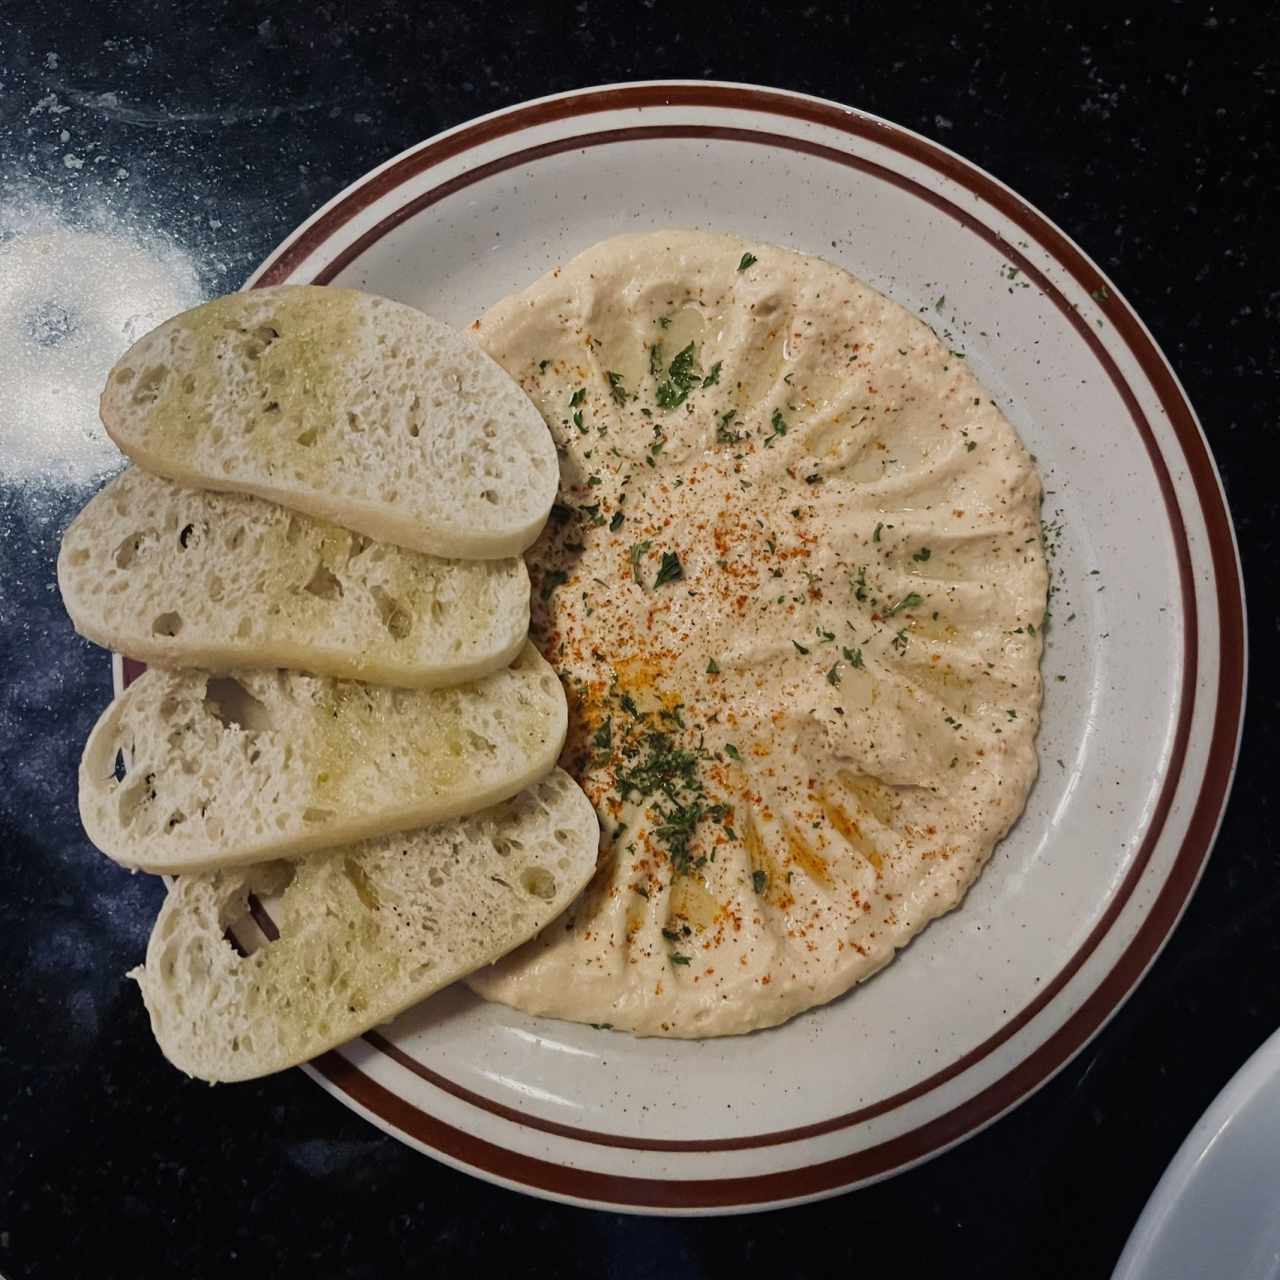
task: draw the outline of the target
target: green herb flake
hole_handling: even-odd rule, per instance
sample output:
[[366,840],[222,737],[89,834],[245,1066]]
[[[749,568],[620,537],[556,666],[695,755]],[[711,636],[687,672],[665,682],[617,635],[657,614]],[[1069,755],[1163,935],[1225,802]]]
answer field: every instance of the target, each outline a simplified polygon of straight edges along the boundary
[[594,746],[601,751],[612,751],[612,715],[602,723],[593,736],[592,741]]
[[716,361],[703,379],[701,384],[704,389],[719,384],[722,361]]
[[787,425],[780,409],[775,408],[771,416],[772,434],[765,439],[765,446],[770,447],[775,438],[785,436],[787,432]]
[[663,345],[659,340],[650,348],[649,361],[649,373],[655,377],[661,377],[663,370]]
[[671,942],[679,942],[681,936],[678,932],[663,928],[661,932],[663,938]]
[[727,443],[732,444],[740,442],[743,437],[740,433],[729,430],[729,424],[733,422],[737,413],[736,409],[731,409],[720,415],[716,430],[716,439],[718,443]]
[[793,639],[792,643],[796,650],[802,655],[809,655],[810,650]]
[[611,532],[617,532],[623,525],[625,518],[624,514],[621,510],[616,511],[610,520],[609,527]]
[[714,658],[709,658],[706,670],[706,674],[719,674],[721,669]]
[[643,898],[647,900],[651,897],[650,896],[648,889],[639,885],[633,885],[632,887],[634,892]]
[[826,674],[826,679],[829,684],[837,687],[840,683],[840,678],[838,670],[838,664],[835,664]]
[[737,268],[738,272],[742,272],[748,269],[758,261],[757,257],[749,252],[745,252],[741,258]]
[[842,654],[851,667],[858,669],[863,667],[863,660],[861,648],[852,648],[842,646]]
[[586,395],[586,387],[579,387],[572,395],[569,402],[571,408],[575,408],[584,402]]
[[632,545],[629,554],[630,562],[634,579],[637,583],[643,585],[640,565],[642,557],[649,551],[652,545],[651,541],[647,540]]
[[884,526],[882,521],[876,526],[872,536],[872,541],[878,544],[881,540],[881,533]]
[[606,377],[609,384],[611,397],[616,404],[624,406],[628,399],[622,374],[612,371],[607,371]]
[[632,696],[628,693],[624,693],[620,699],[620,704],[623,710],[629,714],[634,719],[639,720],[643,718],[643,713],[639,709]]
[[758,895],[762,895],[766,892],[768,885],[768,877],[766,872],[757,868],[752,873],[752,881],[754,892]]
[[684,571],[677,552],[664,552],[659,570],[656,576],[654,584],[655,589],[667,583],[679,580],[684,577]]
[[547,368],[552,362],[550,358],[539,360],[538,365],[538,369],[540,374],[545,372]]
[[741,761],[741,756],[738,748],[735,744],[727,743],[724,749],[726,754],[735,761]]
[[667,381],[660,383],[655,392],[655,400],[660,408],[669,409],[677,407],[684,402],[691,390],[700,384],[702,377],[697,361],[695,344],[691,341],[672,361],[667,370]]
[[912,559],[917,562],[927,562],[931,557],[931,549],[928,547],[923,547],[913,554]]
[[897,604],[887,611],[886,616],[890,617],[894,616],[904,609],[916,607],[923,603],[923,598],[919,593],[911,592],[906,596]]
[[688,966],[691,962],[691,957],[678,953],[672,952],[669,957],[672,964],[679,966]]

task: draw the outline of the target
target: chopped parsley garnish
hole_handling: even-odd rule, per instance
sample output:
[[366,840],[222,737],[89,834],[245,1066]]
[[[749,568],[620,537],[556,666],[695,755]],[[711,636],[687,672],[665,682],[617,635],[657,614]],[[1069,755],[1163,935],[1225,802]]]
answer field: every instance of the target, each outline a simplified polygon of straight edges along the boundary
[[624,693],[620,699],[620,705],[624,711],[637,720],[644,718],[633,698],[629,693]]
[[640,567],[641,558],[648,552],[652,545],[651,541],[648,540],[631,545],[629,556],[634,579],[637,583],[643,585]]
[[793,639],[792,643],[796,650],[802,655],[809,655],[810,650]]
[[574,424],[584,435],[587,430],[584,424],[584,416],[581,410],[573,412],[572,419]]
[[602,751],[612,751],[612,717],[610,715],[596,731],[592,738],[593,746]]
[[852,667],[856,669],[863,667],[863,660],[861,648],[850,649],[852,648],[842,646],[842,654]]
[[935,310],[940,311],[945,304],[946,299],[945,294],[939,296],[933,305]]
[[881,532],[884,526],[882,522],[877,524],[872,536],[872,542],[879,543],[881,539]]
[[663,345],[660,341],[655,343],[650,349],[649,364],[649,371],[652,376],[657,377],[661,377],[663,370]]
[[822,643],[832,643],[835,639],[835,634],[820,627],[816,627],[815,632],[820,638]]
[[669,409],[677,407],[684,402],[691,390],[698,386],[702,378],[701,372],[697,365],[695,344],[691,341],[672,361],[667,370],[667,381],[660,383],[655,392],[655,400],[660,408]]
[[928,547],[923,547],[913,554],[912,559],[918,562],[927,562],[931,557],[931,549]]
[[888,610],[886,616],[892,617],[905,608],[913,608],[918,606],[923,603],[923,597],[919,594],[915,592],[911,592],[898,603]]
[[737,269],[740,273],[746,270],[757,262],[758,258],[749,252],[743,254]]
[[860,566],[854,584],[854,589],[855,599],[859,602],[867,601],[868,593],[866,582],[866,571],[864,566]]
[[668,329],[671,323],[671,319],[670,315],[666,315],[659,317],[657,322],[662,329]]
[[622,374],[609,370],[606,375],[610,388],[610,393],[614,402],[619,405],[625,405],[628,398]]
[[703,379],[701,384],[704,389],[719,384],[722,361],[716,361]]
[[725,753],[731,758],[737,761],[741,761],[741,756],[738,747],[731,743],[725,745]]
[[659,570],[656,576],[654,584],[655,588],[684,577],[684,570],[677,553],[671,552],[664,552]]
[[787,435],[787,426],[780,409],[775,408],[771,417],[772,434],[765,439],[765,447],[771,447],[774,438]]
[[621,527],[625,519],[624,513],[619,509],[613,515],[609,523],[609,527],[612,532],[617,532]]
[[671,942],[679,942],[682,936],[678,932],[663,928],[661,932],[663,938]]
[[731,409],[720,415],[716,431],[716,440],[720,443],[738,443],[743,438],[741,434],[730,430],[728,425],[736,418],[737,410]]
[[752,881],[754,892],[759,895],[766,892],[768,885],[768,877],[766,872],[757,868],[752,873]]
[[679,953],[671,952],[669,956],[670,960],[673,965],[686,966],[692,962],[690,957]]
[[838,671],[838,664],[835,664],[826,674],[826,678],[827,682],[834,686],[840,685],[840,677]]
[[901,653],[905,653],[907,647],[909,642],[909,636],[906,628],[902,628],[896,633],[892,642],[894,649]]
[[579,387],[572,395],[569,403],[571,408],[575,408],[585,400],[586,394],[586,387]]
[[970,440],[965,444],[966,451],[971,452],[975,450],[978,444],[974,441]]
[[696,867],[689,846],[699,824],[706,818],[721,822],[728,811],[722,804],[708,804],[699,771],[700,762],[711,757],[701,748],[695,751],[675,746],[669,734],[661,731],[646,734],[636,764],[618,772],[616,780],[623,801],[635,794],[643,798],[658,796],[652,810],[655,822],[652,835],[667,849],[675,873],[687,873]]
[[715,659],[716,658],[709,658],[706,670],[706,674],[719,674],[721,669]]

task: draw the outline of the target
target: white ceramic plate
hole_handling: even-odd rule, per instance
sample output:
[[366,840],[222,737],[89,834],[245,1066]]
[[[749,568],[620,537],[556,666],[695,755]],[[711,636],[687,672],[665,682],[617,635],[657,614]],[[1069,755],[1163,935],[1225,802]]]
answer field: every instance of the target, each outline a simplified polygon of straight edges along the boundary
[[1243,600],[1232,531],[1215,470],[1189,405],[1149,334],[1102,275],[1063,234],[996,180],[933,143],[879,119],[817,99],[742,86],[698,82],[613,86],[527,103],[442,134],[374,170],[317,213],[259,270],[252,283],[331,282],[387,294],[460,325],[572,254],[615,232],[677,225],[726,230],[826,256],[922,314],[967,358],[1038,457],[1048,486],[1045,520],[1059,522],[1040,776],[1027,810],[959,911],[929,927],[890,967],[850,996],[768,1032],[706,1043],[645,1040],[522,1015],[452,989],[308,1068],[338,1098],[423,1152],[506,1185],[564,1200],[635,1211],[712,1212],[796,1203],[884,1177],[949,1147],[1014,1105],[1065,1064],[1118,1008],[1167,938],[1199,876],[1224,805],[1237,747],[1244,682]]
[[1184,1142],[1147,1203],[1113,1275],[1113,1280],[1198,1280],[1215,1275],[1240,1280],[1276,1280],[1280,1275],[1280,1035],[1278,1031],[1252,1056],[1216,1098]]

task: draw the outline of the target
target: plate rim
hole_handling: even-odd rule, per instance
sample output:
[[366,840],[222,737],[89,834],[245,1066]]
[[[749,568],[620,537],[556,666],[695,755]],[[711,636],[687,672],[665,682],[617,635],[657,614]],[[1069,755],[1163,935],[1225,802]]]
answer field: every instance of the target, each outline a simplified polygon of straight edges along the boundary
[[[1100,304],[1168,416],[1204,523],[1209,564],[1213,570],[1217,605],[1200,625],[1218,628],[1218,699],[1209,736],[1212,749],[1199,778],[1188,827],[1168,873],[1123,952],[1058,1029],[987,1088],[940,1117],[880,1146],[892,1148],[937,1125],[956,1127],[955,1114],[977,1112],[977,1119],[927,1151],[893,1165],[882,1177],[934,1154],[977,1131],[1049,1081],[1118,1011],[1169,938],[1199,880],[1225,810],[1239,749],[1247,671],[1244,594],[1234,530],[1217,470],[1191,403],[1153,335],[1112,288]],[[937,143],[880,117],[819,98],[778,89],[716,81],[644,81],[579,89],[519,103],[463,123],[407,149],[357,179],[299,226],[250,278],[247,288],[283,282],[350,220],[408,180],[469,150],[547,124],[612,110],[680,106],[783,116],[861,137],[924,164],[996,208],[1033,239],[1089,291],[1110,284],[1105,275],[1053,222],[992,175]],[[794,1141],[870,1118],[856,1111],[848,1117],[747,1139],[668,1144],[624,1142],[515,1113],[505,1119],[580,1141],[601,1137],[610,1145],[635,1145],[647,1150],[719,1150]],[[403,203],[357,237],[312,278],[326,283],[385,233],[454,190],[487,175],[483,164]],[[1194,715],[1194,648],[1198,631],[1189,549],[1187,569],[1179,573],[1181,590],[1190,593],[1189,661],[1179,715],[1185,718],[1184,748]],[[314,1069],[346,1096],[351,1096],[354,1076],[375,1083],[335,1052],[316,1062]],[[677,1179],[632,1179],[581,1169],[598,1192],[600,1183],[651,1182],[666,1188],[688,1186]],[[495,1148],[508,1164],[516,1154],[431,1116],[426,1118],[469,1142]],[[601,1200],[581,1189],[557,1191],[536,1181],[529,1188],[598,1204]],[[786,1177],[782,1171],[740,1179],[699,1179],[700,1184],[756,1183]],[[980,1045],[946,1073],[952,1078],[982,1056]],[[1171,516],[1182,521],[1178,494],[1171,489],[1164,497]],[[1182,777],[1171,767],[1164,785],[1171,801]],[[761,1207],[755,1198],[714,1205],[727,1208]],[[849,1185],[838,1177],[817,1194],[835,1194]],[[907,1092],[917,1097],[939,1081],[932,1076]],[[1169,465],[1148,437],[1157,472]],[[1115,914],[1090,932],[1090,940],[1104,935]],[[1140,878],[1143,861],[1137,857],[1125,880]],[[1055,1062],[1039,1062],[1052,1045],[1050,1059],[1074,1037]],[[486,1166],[464,1158],[462,1163],[484,1175]],[[808,1169],[843,1164],[848,1155]],[[635,1207],[655,1207],[645,1194]],[[551,148],[573,149],[558,138]],[[477,1100],[488,1111],[492,1100]]]

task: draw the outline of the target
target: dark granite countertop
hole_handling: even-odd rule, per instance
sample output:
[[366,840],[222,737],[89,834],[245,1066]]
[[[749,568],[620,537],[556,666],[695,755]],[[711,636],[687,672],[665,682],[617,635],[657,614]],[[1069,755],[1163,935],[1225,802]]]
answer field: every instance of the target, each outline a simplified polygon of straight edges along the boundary
[[[1280,751],[1275,549],[1279,501],[1264,449],[1279,431],[1276,92],[1280,20],[1273,5],[1147,4],[1107,17],[1113,6],[871,4],[545,5],[545,15],[489,3],[182,4],[0,3],[0,625],[6,674],[0,706],[6,765],[0,819],[0,1272],[20,1276],[272,1273],[362,1277],[494,1267],[529,1275],[645,1277],[899,1273],[994,1277],[1105,1277],[1162,1169],[1209,1100],[1280,1021],[1280,871],[1269,765]],[[216,1091],[184,1079],[161,1060],[125,970],[140,960],[162,885],[121,871],[88,846],[74,812],[79,745],[111,690],[106,657],[73,635],[53,586],[56,537],[101,474],[102,453],[88,436],[96,382],[116,352],[94,332],[144,327],[204,294],[230,291],[302,217],[372,165],[433,132],[506,104],[579,85],[662,76],[734,79],[794,88],[861,106],[937,138],[1008,182],[1074,236],[1126,292],[1165,349],[1199,410],[1234,511],[1251,596],[1252,704],[1233,801],[1205,878],[1174,938],[1128,1006],[1082,1055],[1018,1111],[928,1166],[847,1197],[774,1215],[703,1221],[626,1218],[529,1200],[450,1170],[388,1139],[297,1073]],[[90,319],[71,317],[58,299],[71,293]]]

